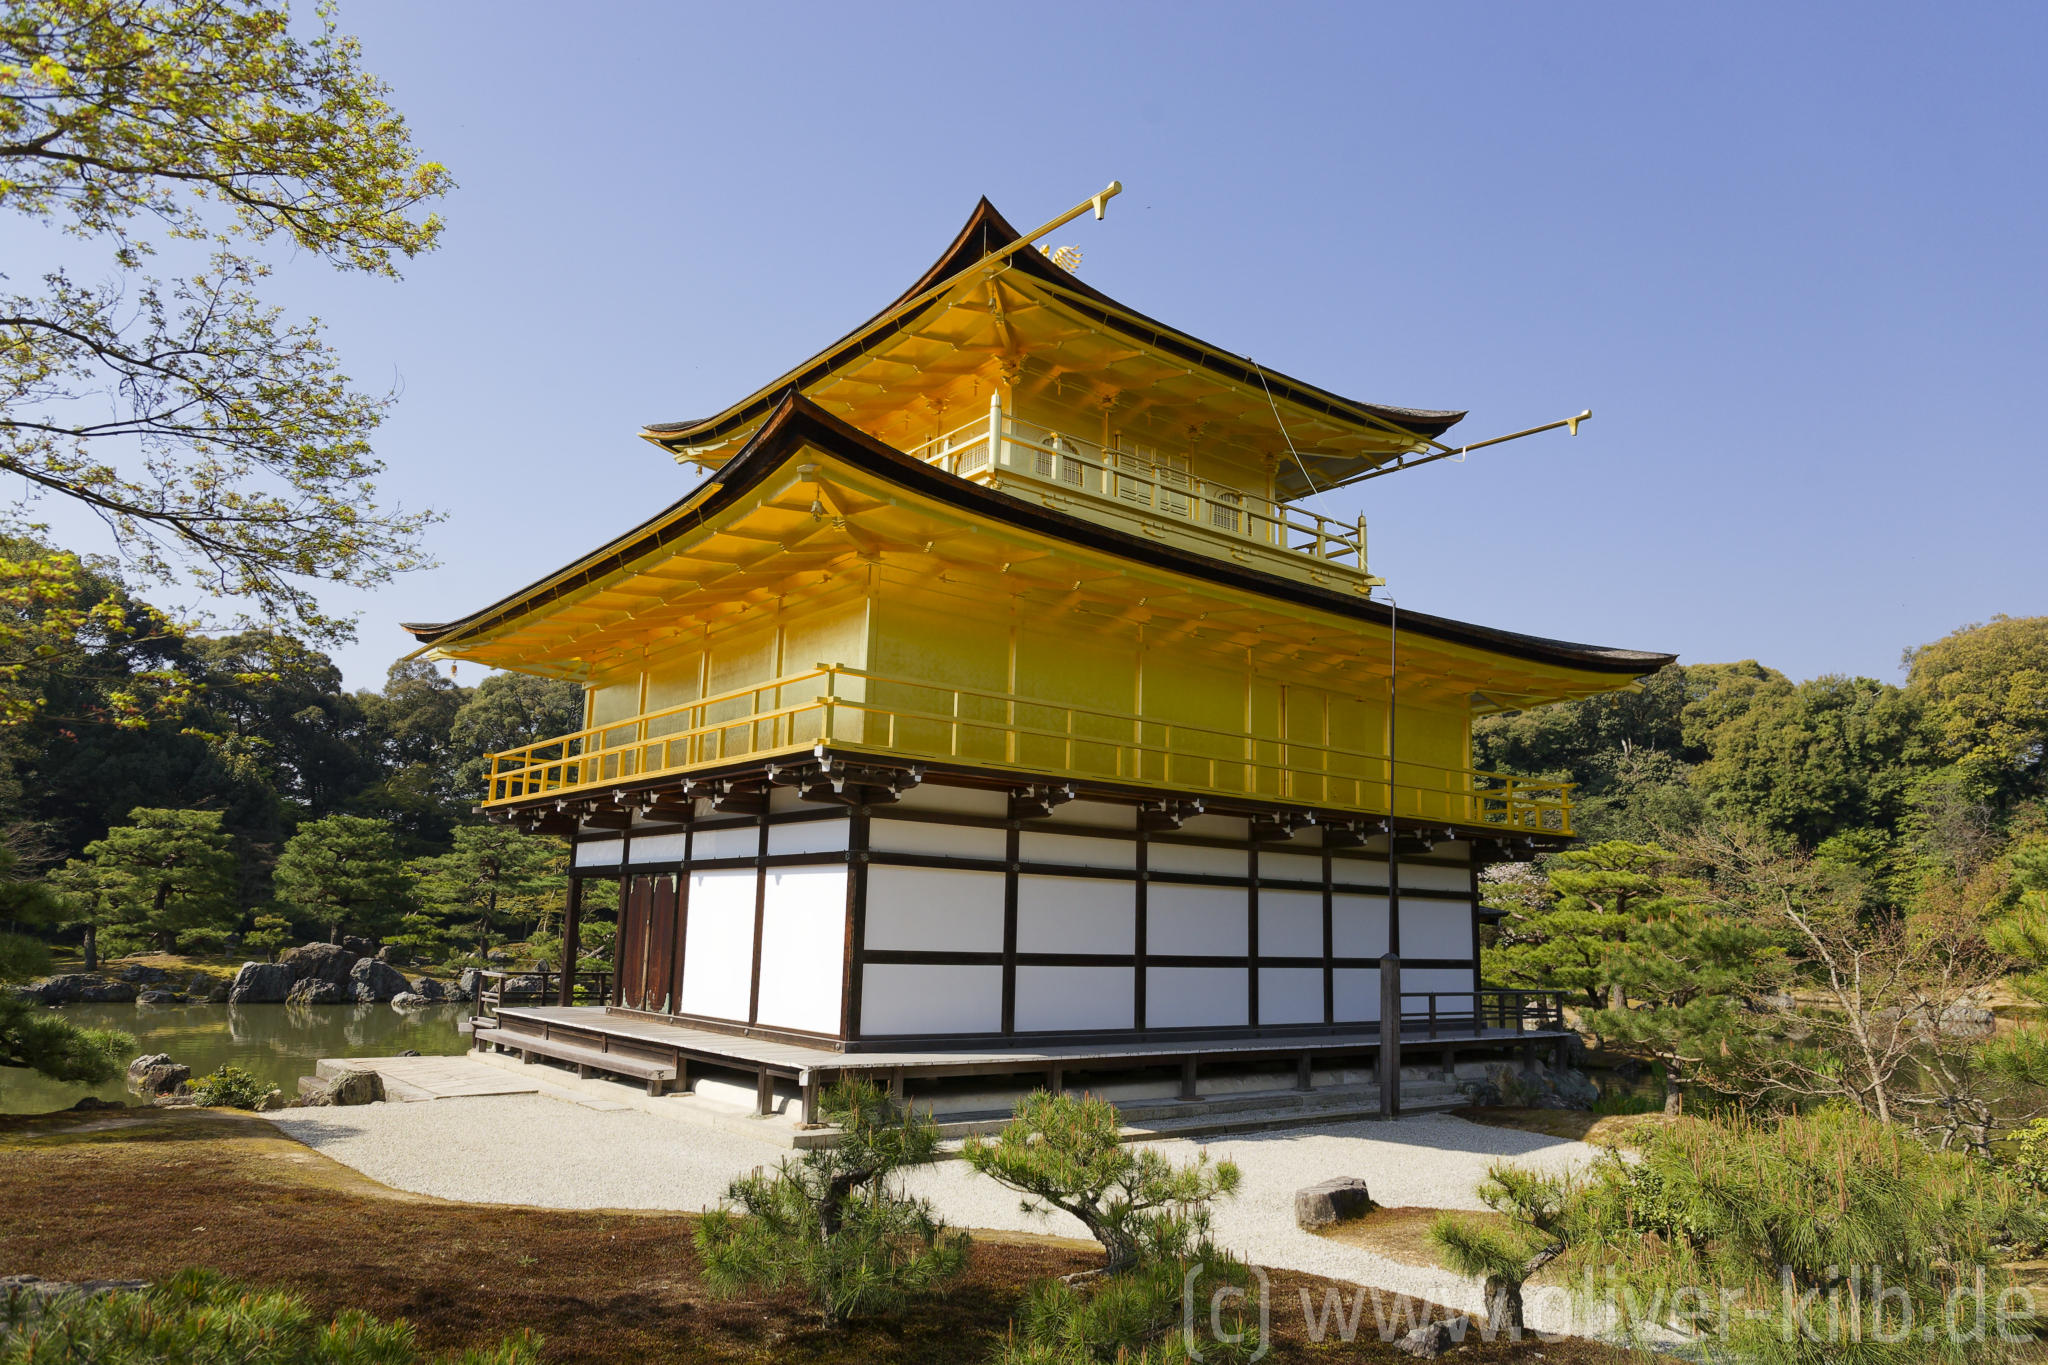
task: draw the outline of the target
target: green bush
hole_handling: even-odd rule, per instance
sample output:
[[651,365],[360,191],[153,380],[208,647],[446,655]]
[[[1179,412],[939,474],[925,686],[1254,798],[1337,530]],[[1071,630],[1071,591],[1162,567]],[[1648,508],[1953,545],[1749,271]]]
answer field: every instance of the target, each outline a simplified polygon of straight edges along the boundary
[[55,1365],[59,1362],[90,1362],[94,1365],[158,1365],[162,1362],[205,1362],[209,1365],[430,1365],[537,1365],[541,1339],[526,1331],[493,1347],[452,1356],[425,1356],[417,1346],[412,1326],[401,1320],[387,1324],[361,1312],[343,1312],[331,1324],[318,1321],[295,1294],[253,1291],[207,1271],[189,1270],[150,1290],[89,1297],[65,1296],[45,1302],[24,1291],[11,1291],[0,1304],[0,1365]]
[[191,1082],[191,1092],[200,1105],[212,1107],[230,1107],[251,1110],[258,1109],[266,1097],[275,1092],[275,1087],[266,1086],[251,1074],[230,1064],[224,1064],[214,1072]]
[[1996,1319],[2006,1313],[2012,1331],[2030,1338],[2036,1322],[2025,1295],[2008,1299],[2004,1248],[2039,1231],[2035,1202],[1981,1159],[1931,1149],[1902,1129],[1840,1106],[1764,1119],[1690,1120],[1650,1135],[1637,1162],[1608,1161],[1585,1194],[1571,1241],[1601,1308],[1624,1308],[1623,1328],[1642,1336],[1673,1330],[1702,1336],[1721,1357],[1756,1365],[1968,1365],[2012,1358],[2012,1341],[2001,1339]]
[[126,1059],[134,1055],[136,1045],[133,1036],[114,1030],[82,1028],[61,1016],[61,1012],[35,1004],[0,987],[0,1067],[25,1067],[55,1080],[95,1085],[121,1076]]
[[947,1229],[925,1200],[907,1197],[892,1181],[897,1172],[928,1164],[936,1158],[938,1134],[930,1117],[896,1107],[871,1081],[843,1080],[821,1097],[820,1113],[843,1131],[837,1146],[809,1150],[796,1160],[784,1159],[773,1173],[758,1173],[733,1181],[727,1193],[729,1205],[705,1213],[694,1232],[707,1284],[719,1295],[733,1297],[757,1287],[776,1291],[793,1284],[808,1291],[825,1325],[899,1309],[914,1295],[936,1289],[965,1268],[968,1239],[964,1233]]

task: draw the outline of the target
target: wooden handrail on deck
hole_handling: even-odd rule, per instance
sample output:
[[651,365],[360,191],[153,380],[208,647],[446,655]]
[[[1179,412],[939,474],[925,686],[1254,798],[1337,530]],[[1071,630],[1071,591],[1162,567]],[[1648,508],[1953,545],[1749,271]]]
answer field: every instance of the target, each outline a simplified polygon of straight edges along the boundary
[[488,805],[610,785],[748,758],[802,752],[818,746],[1007,768],[1039,778],[1111,781],[1205,795],[1244,797],[1554,834],[1570,834],[1570,784],[1491,773],[1063,703],[994,690],[956,687],[888,676],[842,665],[819,665],[815,669],[720,695],[611,722],[490,757]]

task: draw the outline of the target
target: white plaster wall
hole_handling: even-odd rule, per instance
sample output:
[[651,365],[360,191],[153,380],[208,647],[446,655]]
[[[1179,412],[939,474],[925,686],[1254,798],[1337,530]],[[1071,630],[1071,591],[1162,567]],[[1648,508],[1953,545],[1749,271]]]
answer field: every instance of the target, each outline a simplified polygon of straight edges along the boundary
[[1001,951],[1005,877],[999,872],[952,869],[910,868],[874,865],[868,869],[865,948],[886,950]]
[[663,862],[679,862],[685,857],[688,835],[681,833],[652,834],[635,834],[626,855],[630,863]]
[[762,1024],[834,1034],[839,1029],[848,870],[842,866],[768,869],[763,910],[760,988],[757,1020]]
[[1148,870],[1240,877],[1247,877],[1249,869],[1248,855],[1245,851],[1167,844],[1154,841],[1148,845]]
[[[1474,1006],[1470,990],[1474,976],[1470,969],[1419,969],[1403,967],[1401,977],[1402,992],[1455,992],[1437,998],[1438,1014],[1470,1013]],[[1428,1001],[1424,999],[1406,999],[1403,1006],[1404,1017],[1412,1017],[1428,1013]]]
[[895,806],[902,809],[976,815],[1005,818],[1008,811],[1008,799],[1005,792],[944,786],[928,782],[902,791]]
[[1385,861],[1332,857],[1332,880],[1335,885],[1369,886],[1385,887],[1388,883],[1388,870]]
[[1244,968],[1147,968],[1146,1026],[1150,1028],[1248,1025],[1248,971]]
[[1261,968],[1259,972],[1259,1024],[1288,1024],[1321,1023],[1323,1019],[1323,974],[1320,968]]
[[997,1032],[1000,1028],[1002,984],[1000,966],[940,966],[872,964],[864,968],[861,1031],[864,1035]]
[[1020,1031],[1060,1031],[1086,1029],[1128,1029],[1134,1026],[1135,995],[1134,970],[1128,967],[1044,967],[1020,966],[1016,977],[1015,1026]]
[[623,841],[614,839],[600,842],[584,843],[575,846],[574,863],[575,867],[617,867],[620,862]]
[[1404,900],[1401,906],[1401,954],[1403,958],[1439,958],[1468,959],[1473,956],[1472,917],[1470,902],[1443,902]]
[[1322,897],[1320,893],[1262,889],[1259,893],[1259,951],[1261,956],[1306,956],[1321,957],[1323,949],[1322,918]]
[[771,855],[829,852],[843,852],[849,845],[849,821],[843,817],[769,826],[768,850]]
[[870,847],[877,851],[992,860],[1002,860],[1006,854],[1006,832],[1000,829],[932,824],[910,821],[875,819],[870,823]]
[[700,830],[695,833],[692,854],[693,861],[756,856],[759,851],[759,827],[753,825],[711,830]]
[[1157,882],[1150,884],[1147,901],[1147,951],[1152,954],[1242,956],[1247,952],[1247,893],[1239,888],[1180,885]]
[[1208,815],[1198,815],[1185,820],[1178,832],[1192,836],[1240,841],[1247,840],[1249,833],[1249,821],[1236,817]]
[[756,872],[738,868],[694,872],[690,877],[681,1008],[684,1012],[744,1022],[748,1012],[752,973]]
[[1400,882],[1403,889],[1418,889],[1469,892],[1471,887],[1470,868],[1434,866],[1404,862],[1399,869]]
[[1380,1015],[1380,971],[1376,968],[1364,969],[1334,969],[1333,974],[1334,1017],[1337,1023],[1376,1023]]
[[1322,876],[1322,856],[1262,849],[1259,858],[1260,877],[1316,882],[1320,883]]
[[1021,874],[1018,880],[1018,950],[1024,952],[1115,953],[1130,954],[1135,948],[1135,886],[1131,883],[1100,879]]
[[1020,860],[1027,862],[1112,869],[1135,869],[1136,845],[1132,841],[1074,835],[1052,834],[1026,830],[1020,835]]
[[1389,905],[1386,897],[1338,893],[1333,896],[1333,942],[1335,954],[1340,957],[1379,957],[1389,950]]
[[1047,819],[1062,824],[1081,825],[1126,830],[1134,830],[1136,818],[1132,807],[1093,801],[1073,800],[1055,807]]

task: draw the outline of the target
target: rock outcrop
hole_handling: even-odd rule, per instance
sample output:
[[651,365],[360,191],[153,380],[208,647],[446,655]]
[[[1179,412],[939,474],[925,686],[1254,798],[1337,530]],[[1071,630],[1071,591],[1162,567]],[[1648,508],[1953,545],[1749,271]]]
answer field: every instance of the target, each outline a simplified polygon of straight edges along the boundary
[[316,977],[309,977],[293,983],[286,997],[288,1003],[307,1005],[327,1005],[347,1003],[353,998],[349,987]]
[[288,950],[280,955],[279,963],[288,967],[294,980],[321,979],[343,987],[348,984],[350,971],[362,955],[340,945],[325,943],[310,943],[300,947]]
[[138,993],[135,986],[126,982],[113,980],[95,973],[72,973],[54,976],[28,986],[17,988],[17,993],[24,998],[47,1005],[78,1003],[127,1003],[135,1000]]
[[400,1010],[426,1009],[434,1006],[437,1002],[415,992],[407,991],[393,997],[390,1002],[393,1007]]
[[353,999],[365,1003],[383,1003],[411,990],[411,985],[396,969],[373,958],[363,958],[354,964],[350,972]]
[[138,964],[126,967],[115,973],[118,980],[137,986],[155,985],[168,980],[168,973],[162,968]]
[[233,1004],[278,1003],[285,1001],[295,981],[293,969],[285,962],[271,963],[248,962],[243,964],[227,994],[227,1002]]
[[189,1066],[175,1063],[167,1053],[141,1055],[130,1063],[127,1073],[127,1084],[131,1089],[144,1096],[155,1096],[177,1094],[192,1075]]
[[179,993],[166,989],[151,989],[142,991],[136,998],[136,1003],[142,1005],[164,1005],[182,1002],[184,997]]

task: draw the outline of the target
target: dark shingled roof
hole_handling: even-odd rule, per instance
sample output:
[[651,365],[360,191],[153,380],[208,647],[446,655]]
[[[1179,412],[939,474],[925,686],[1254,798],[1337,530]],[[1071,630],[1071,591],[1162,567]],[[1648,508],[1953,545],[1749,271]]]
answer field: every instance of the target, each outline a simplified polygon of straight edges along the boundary
[[[1265,597],[1381,625],[1389,624],[1393,610],[1385,603],[1265,573],[1236,562],[1179,549],[989,489],[930,466],[858,430],[792,390],[784,394],[754,437],[710,479],[638,526],[561,571],[464,618],[449,623],[407,623],[402,627],[428,646],[501,624],[561,599],[693,532],[704,520],[737,500],[809,444],[905,489],[1024,530]],[[1618,649],[1561,641],[1490,628],[1413,611],[1399,613],[1402,631],[1556,666],[1631,676],[1646,674],[1675,661],[1674,654]],[[675,516],[686,508],[696,516]]]

